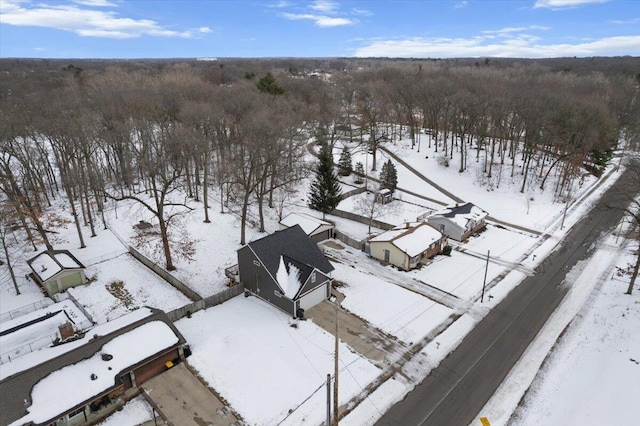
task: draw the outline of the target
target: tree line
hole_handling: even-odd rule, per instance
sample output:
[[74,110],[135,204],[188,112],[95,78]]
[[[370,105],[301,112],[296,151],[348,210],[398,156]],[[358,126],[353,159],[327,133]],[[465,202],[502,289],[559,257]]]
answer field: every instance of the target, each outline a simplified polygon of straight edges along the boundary
[[[221,64],[172,64],[160,68],[111,63],[99,69],[66,66],[54,72],[6,72],[0,74],[0,197],[3,227],[21,231],[34,250],[41,243],[51,250],[51,225],[44,215],[58,197],[68,204],[81,248],[85,246],[84,224],[92,237],[99,226],[107,227],[102,213],[112,203],[128,199],[138,204],[157,220],[167,270],[175,269],[172,247],[180,243],[180,232],[170,232],[177,216],[193,208],[190,199],[201,202],[202,221],[209,223],[213,200],[221,212],[235,208],[241,219],[240,243],[244,245],[250,205],[255,204],[258,216],[255,225],[264,232],[264,208],[281,209],[313,167],[304,160],[308,149],[340,154],[343,140],[351,149],[365,149],[374,157],[370,169],[376,172],[378,147],[409,137],[415,150],[430,148],[446,164],[465,172],[469,161],[481,162],[485,178],[500,181],[504,172],[520,182],[521,191],[533,186],[552,191],[559,198],[569,193],[575,180],[586,171],[598,174],[621,139],[636,141],[640,119],[637,81],[633,76],[555,72],[533,64],[529,66],[491,67],[432,62],[382,61],[379,67],[343,67],[349,60],[339,60],[331,73],[312,74],[305,69],[261,61],[261,68],[243,68],[243,62],[233,64],[234,74],[226,74]],[[560,177],[553,188],[546,188],[547,177],[553,174]],[[420,137],[428,130],[430,138]]]

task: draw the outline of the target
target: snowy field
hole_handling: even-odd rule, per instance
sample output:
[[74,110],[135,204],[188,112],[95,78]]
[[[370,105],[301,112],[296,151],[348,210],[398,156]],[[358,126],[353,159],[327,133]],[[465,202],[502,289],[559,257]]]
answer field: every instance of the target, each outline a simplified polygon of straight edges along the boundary
[[167,311],[189,304],[191,300],[136,260],[130,254],[126,253],[115,258],[87,267],[85,273],[96,280],[88,284],[69,289],[68,291],[82,304],[97,323],[103,323],[118,317],[143,306],[157,308]]
[[436,303],[425,297],[385,281],[373,275],[339,263],[333,263],[335,269],[332,273],[333,278],[346,284],[338,289],[347,297],[340,303],[342,307],[364,319],[376,327],[408,344],[420,341],[436,329],[453,313],[452,309]]
[[[210,385],[251,425],[299,425],[303,424],[316,425],[324,421],[326,410],[326,375],[333,372],[333,357],[334,337],[309,321],[295,321],[275,308],[254,297],[238,296],[221,305],[197,313],[175,324],[191,345],[194,352],[188,361]],[[380,370],[366,359],[351,351],[349,347],[340,343],[340,400],[345,402],[364,391],[364,387],[371,382],[380,374]]]

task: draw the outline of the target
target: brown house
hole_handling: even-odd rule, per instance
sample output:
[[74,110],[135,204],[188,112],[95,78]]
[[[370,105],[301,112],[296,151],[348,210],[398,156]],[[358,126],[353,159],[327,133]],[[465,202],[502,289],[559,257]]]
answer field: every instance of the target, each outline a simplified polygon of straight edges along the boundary
[[[150,378],[164,371],[184,358],[185,340],[164,312],[150,308],[142,308],[116,320],[93,328],[80,340],[49,348],[49,352],[59,355],[38,364],[12,374],[0,381],[0,424],[53,425],[84,425],[95,421],[113,411],[128,397],[135,395],[137,387]],[[42,353],[38,359],[44,359],[47,353]],[[26,355],[21,361],[29,361]]]

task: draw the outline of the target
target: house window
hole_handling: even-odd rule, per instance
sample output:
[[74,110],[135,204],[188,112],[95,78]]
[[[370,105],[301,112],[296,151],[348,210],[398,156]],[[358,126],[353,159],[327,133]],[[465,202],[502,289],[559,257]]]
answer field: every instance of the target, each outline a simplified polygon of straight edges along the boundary
[[312,272],[311,277],[311,283],[315,283],[316,281],[316,272],[314,272],[316,271]]
[[280,298],[284,295],[278,290],[274,290],[274,292],[275,296]]
[[390,257],[390,253],[388,249],[387,251],[385,248],[384,253],[384,260],[385,262],[389,262]]
[[255,260],[253,260],[253,264],[256,266],[260,267],[261,265],[259,261]]
[[440,224],[440,228],[439,229],[441,233],[444,233],[445,229],[445,225],[444,224]]
[[[72,412],[68,414],[69,421],[70,420],[77,416],[83,415],[84,417],[85,411],[85,407],[83,406]],[[86,421],[86,416],[84,418]]]

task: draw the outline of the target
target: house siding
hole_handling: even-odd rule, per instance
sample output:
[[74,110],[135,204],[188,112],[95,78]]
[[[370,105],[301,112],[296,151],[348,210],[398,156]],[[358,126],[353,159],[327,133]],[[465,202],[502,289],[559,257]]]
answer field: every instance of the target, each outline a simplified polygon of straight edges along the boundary
[[326,275],[317,269],[313,269],[316,276],[315,282],[311,282],[312,273],[309,277],[306,282],[302,286],[299,295],[301,296],[315,289],[321,285],[327,285],[327,283],[331,279]]
[[310,238],[313,242],[318,243],[325,240],[330,239],[332,236],[332,230],[326,230],[317,234],[311,235]]
[[437,230],[441,231],[441,225],[444,225],[444,229],[443,234],[457,241],[462,241],[466,238],[465,233],[466,230],[450,220],[445,217],[440,217],[436,216],[427,218],[427,222]]
[[174,349],[154,359],[150,362],[134,370],[136,385],[139,386],[149,379],[167,370],[165,363],[180,357],[179,354],[178,349]]
[[[244,284],[245,289],[261,298],[266,300],[291,315],[295,317],[295,303],[290,299],[283,295],[280,297],[276,296],[276,291],[280,292],[280,289],[247,245],[238,251],[238,256],[239,278],[241,283]],[[254,264],[254,261],[260,263],[260,266]]]
[[59,286],[62,292],[63,291],[69,288],[77,286],[83,284],[83,280],[81,271],[74,271],[67,274],[60,276],[60,284]]
[[407,270],[409,269],[409,257],[390,242],[385,241],[381,242],[370,242],[370,246],[371,256],[379,260],[384,262],[385,257],[384,254],[384,250],[388,250],[390,254],[389,259],[389,263],[400,268]]

